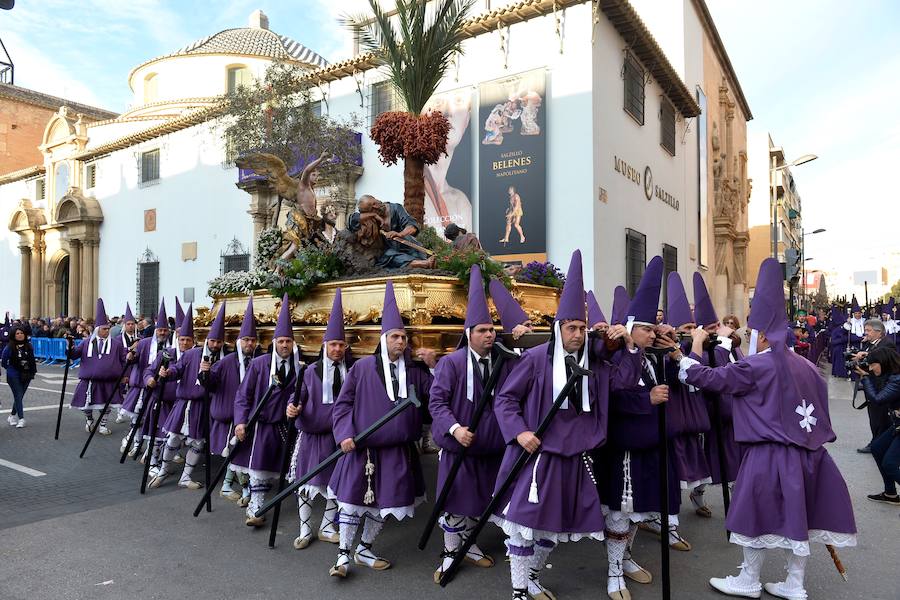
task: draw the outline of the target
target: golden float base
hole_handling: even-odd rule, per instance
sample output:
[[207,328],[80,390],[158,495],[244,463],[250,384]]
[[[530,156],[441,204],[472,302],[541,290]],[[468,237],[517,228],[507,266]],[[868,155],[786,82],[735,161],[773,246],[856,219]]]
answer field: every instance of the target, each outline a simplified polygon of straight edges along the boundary
[[[412,346],[432,348],[442,353],[455,349],[463,329],[467,302],[467,293],[464,285],[455,277],[414,274],[320,283],[306,298],[290,306],[295,337],[304,353],[316,354],[321,346],[336,290],[341,288],[345,327],[347,339],[357,355],[371,353],[378,344],[385,284],[392,279],[398,307],[408,326]],[[546,325],[551,321],[558,307],[559,289],[515,282],[512,292],[536,326]],[[195,320],[197,338],[203,339],[222,302],[226,304],[226,335],[228,344],[235,342],[249,297],[245,295],[230,295],[218,298],[211,309],[199,308]],[[255,291],[253,297],[260,342],[269,345],[282,301],[265,291]],[[499,321],[496,310],[489,300],[492,317]]]

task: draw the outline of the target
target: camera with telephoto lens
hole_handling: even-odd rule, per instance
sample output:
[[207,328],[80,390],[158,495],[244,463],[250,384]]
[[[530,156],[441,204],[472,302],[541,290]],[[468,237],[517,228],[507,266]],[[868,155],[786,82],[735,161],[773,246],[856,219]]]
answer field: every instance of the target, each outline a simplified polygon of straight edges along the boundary
[[853,356],[861,350],[854,348],[852,348],[845,351],[844,354],[845,367],[849,373],[850,372],[854,371],[857,367],[865,371],[868,371],[869,364],[867,359],[865,357],[858,361],[853,359]]

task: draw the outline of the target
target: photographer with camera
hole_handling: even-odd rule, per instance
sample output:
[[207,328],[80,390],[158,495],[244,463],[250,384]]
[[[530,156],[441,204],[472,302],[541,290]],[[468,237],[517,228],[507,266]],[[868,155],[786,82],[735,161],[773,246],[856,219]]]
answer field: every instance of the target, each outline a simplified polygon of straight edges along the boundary
[[[862,341],[860,350],[853,352],[849,352],[845,355],[848,371],[859,374],[861,370],[865,373],[867,366],[866,361],[868,354],[878,348],[888,348],[896,351],[894,343],[886,337],[884,323],[877,319],[867,319],[864,324]],[[868,402],[867,409],[873,441],[890,426],[890,419],[885,408]],[[857,451],[861,453],[871,453],[871,443]]]
[[873,457],[884,480],[884,493],[868,495],[869,500],[900,506],[896,484],[900,482],[900,356],[894,347],[886,345],[873,350],[866,356],[867,370],[857,366],[856,370],[862,377],[861,381],[869,408],[875,407],[886,416],[887,422],[885,427],[870,444]]

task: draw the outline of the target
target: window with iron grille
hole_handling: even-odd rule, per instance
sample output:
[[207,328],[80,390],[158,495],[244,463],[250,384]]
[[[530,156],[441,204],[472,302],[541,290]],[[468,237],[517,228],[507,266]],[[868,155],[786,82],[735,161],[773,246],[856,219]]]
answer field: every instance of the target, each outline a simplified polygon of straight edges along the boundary
[[311,110],[313,115],[319,119],[322,115],[322,101],[313,101],[311,104]]
[[660,144],[665,149],[674,157],[676,153],[676,117],[675,110],[671,103],[664,97],[660,97],[660,128],[661,133]]
[[401,104],[399,97],[393,85],[390,81],[382,81],[371,85],[369,99],[369,126],[371,126],[382,113],[391,111],[398,110]]
[[140,185],[149,185],[158,182],[160,175],[160,153],[159,149],[146,151],[141,153],[140,158]]
[[633,117],[640,125],[644,125],[645,89],[645,73],[643,68],[631,53],[626,53],[623,69],[624,89],[624,110]]
[[85,173],[84,177],[85,183],[85,189],[93,189],[96,184],[96,163],[92,163],[85,166]]
[[226,248],[221,254],[220,259],[220,274],[224,275],[226,273],[238,271],[250,271],[250,256],[249,252],[241,243],[237,238],[233,238]]
[[139,312],[145,315],[152,315],[156,314],[159,303],[159,261],[153,252],[148,247],[139,260],[137,267],[137,291],[136,298]]
[[633,296],[639,284],[645,268],[646,262],[646,236],[638,231],[628,228],[626,231],[626,287],[629,295]]
[[46,195],[46,180],[42,178],[35,180],[35,200],[38,201],[44,200]]
[[667,284],[669,273],[678,271],[677,248],[667,244],[663,244],[662,249],[662,256],[664,268],[662,291],[662,304],[668,314],[668,309]]

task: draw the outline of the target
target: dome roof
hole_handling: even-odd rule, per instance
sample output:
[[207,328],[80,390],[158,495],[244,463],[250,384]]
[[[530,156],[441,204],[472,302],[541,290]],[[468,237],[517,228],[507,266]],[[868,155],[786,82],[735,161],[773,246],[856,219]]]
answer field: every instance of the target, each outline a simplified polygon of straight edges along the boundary
[[250,17],[250,27],[227,29],[198,40],[172,53],[154,58],[139,65],[132,70],[131,74],[148,64],[168,58],[179,56],[193,56],[211,54],[228,54],[258,57],[298,62],[313,70],[320,69],[328,66],[327,61],[315,52],[289,37],[278,34],[268,29],[268,19],[262,11],[256,10]]

